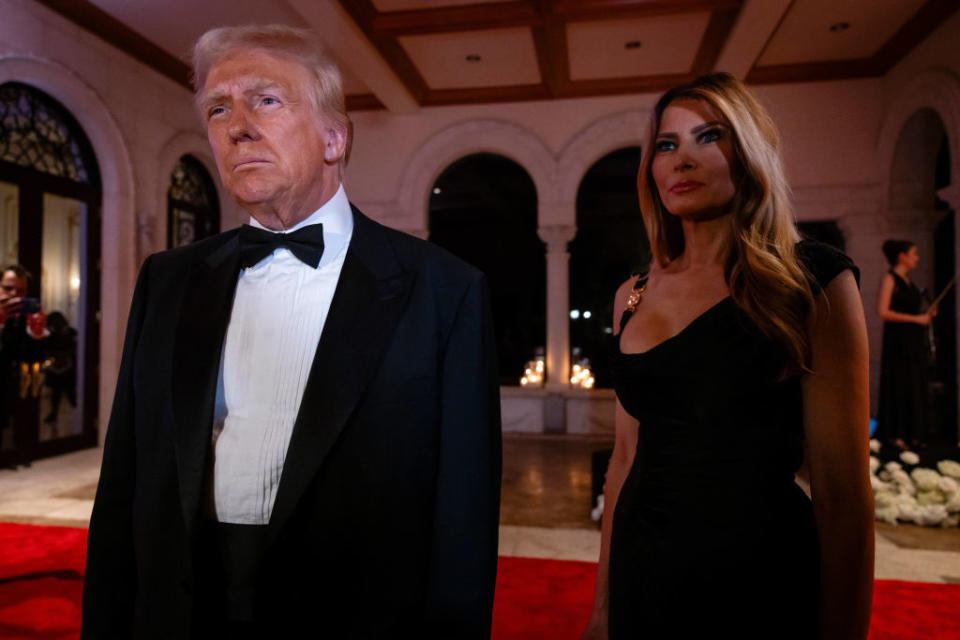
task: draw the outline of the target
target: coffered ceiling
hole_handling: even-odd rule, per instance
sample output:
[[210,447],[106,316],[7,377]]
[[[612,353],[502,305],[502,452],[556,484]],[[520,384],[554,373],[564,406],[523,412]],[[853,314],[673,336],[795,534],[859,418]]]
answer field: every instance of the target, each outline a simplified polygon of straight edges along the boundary
[[428,105],[534,100],[657,91],[711,70],[728,70],[754,84],[881,76],[960,7],[956,0],[579,0],[209,0],[37,0],[189,88],[189,52],[193,42],[205,29],[224,24],[280,22],[314,29],[342,65],[350,109],[386,108],[403,113]]

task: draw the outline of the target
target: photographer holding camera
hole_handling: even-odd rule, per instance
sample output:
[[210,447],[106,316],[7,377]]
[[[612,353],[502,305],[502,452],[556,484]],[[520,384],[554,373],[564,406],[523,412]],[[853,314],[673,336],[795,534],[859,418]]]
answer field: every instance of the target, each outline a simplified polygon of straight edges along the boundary
[[9,423],[9,419],[18,387],[17,365],[21,362],[35,362],[41,359],[41,340],[45,333],[45,318],[41,312],[38,299],[26,297],[28,282],[31,274],[20,265],[11,265],[4,268],[0,280],[0,374],[2,381],[0,385],[0,436]]

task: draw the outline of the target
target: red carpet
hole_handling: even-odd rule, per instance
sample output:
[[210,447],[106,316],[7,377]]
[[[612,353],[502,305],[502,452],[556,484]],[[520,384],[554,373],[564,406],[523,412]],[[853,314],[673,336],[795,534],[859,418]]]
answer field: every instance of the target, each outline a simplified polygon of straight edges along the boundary
[[86,529],[21,525],[0,523],[0,637],[5,640],[78,638],[79,634],[79,618],[86,539]]
[[[76,639],[79,627],[79,610],[86,529],[35,526],[0,523],[0,638],[7,640]],[[592,601],[595,571],[594,563],[500,557],[494,617],[493,640],[577,640],[588,617]],[[880,580],[876,583],[870,640],[960,640],[960,585],[949,585]]]

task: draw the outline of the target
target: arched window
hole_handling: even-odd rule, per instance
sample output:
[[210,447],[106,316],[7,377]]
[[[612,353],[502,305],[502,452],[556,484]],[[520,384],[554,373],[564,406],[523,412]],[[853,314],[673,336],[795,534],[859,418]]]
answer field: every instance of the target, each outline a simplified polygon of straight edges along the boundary
[[183,155],[171,173],[168,194],[168,247],[173,248],[187,245],[215,234],[219,231],[219,208],[216,190],[213,182],[205,168],[198,160],[189,155]]
[[45,94],[25,84],[10,82],[0,85],[0,160],[47,175],[63,178],[79,184],[99,186],[99,179],[96,162],[89,144],[78,124],[64,107]]
[[537,195],[533,181],[520,165],[502,156],[491,154],[475,154],[463,158],[450,165],[435,182],[429,204],[430,240],[486,273],[489,284],[498,349],[501,385],[517,385],[525,362],[532,359],[536,350],[545,345],[545,262],[543,245],[537,234]]
[[577,235],[570,245],[570,322],[571,362],[576,363],[583,358],[589,359],[597,387],[612,387],[608,347],[614,324],[620,320],[613,317],[613,297],[618,286],[632,274],[644,268],[649,261],[649,247],[638,205],[636,178],[640,160],[640,147],[628,147],[613,152],[598,160],[585,174],[578,191],[576,204],[577,218]]
[[[6,397],[0,412],[0,426],[4,427],[0,441],[0,462],[19,462],[96,444],[98,327],[100,238],[99,215],[101,192],[97,160],[81,127],[65,107],[45,93],[23,83],[11,82],[0,85],[0,256],[4,265],[19,264],[30,273],[26,296],[37,299],[47,316],[47,328],[52,335],[42,342],[28,342],[32,348],[19,352],[16,363],[4,365],[2,385],[20,392]],[[24,322],[24,318],[8,320],[8,328],[15,329],[10,323]]]

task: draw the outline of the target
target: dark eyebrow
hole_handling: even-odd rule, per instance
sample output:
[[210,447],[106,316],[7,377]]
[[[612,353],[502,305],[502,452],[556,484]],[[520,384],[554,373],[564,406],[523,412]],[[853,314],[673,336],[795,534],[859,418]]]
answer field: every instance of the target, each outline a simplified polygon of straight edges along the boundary
[[711,121],[697,126],[690,130],[695,134],[706,129],[717,126],[724,126],[723,122],[717,121]]
[[[691,133],[695,135],[704,130],[713,127],[725,127],[726,125],[719,121],[710,121],[697,126],[691,129]],[[665,138],[674,139],[678,138],[678,134],[673,132],[663,132],[657,134],[656,139]]]

